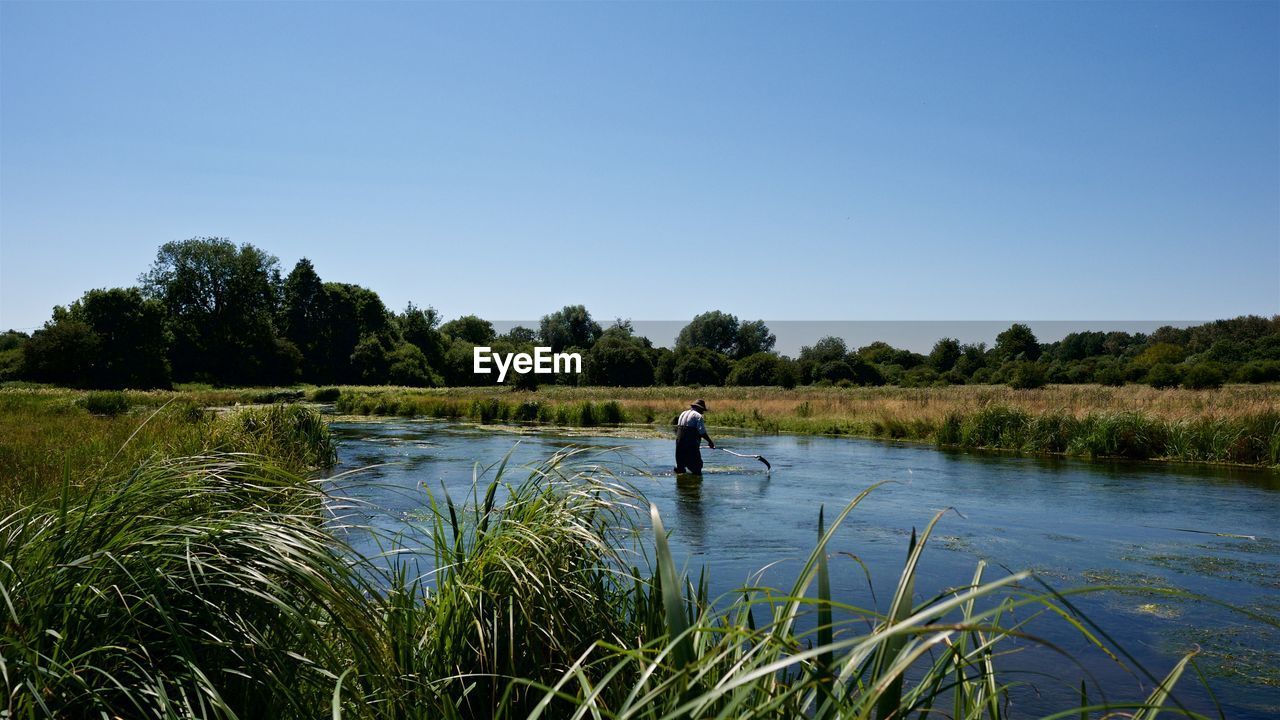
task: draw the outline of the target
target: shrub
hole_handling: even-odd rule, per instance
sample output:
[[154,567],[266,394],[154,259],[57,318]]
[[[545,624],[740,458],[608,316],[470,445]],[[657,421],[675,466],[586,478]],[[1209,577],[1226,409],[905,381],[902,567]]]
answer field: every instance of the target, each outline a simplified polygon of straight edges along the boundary
[[1096,382],[1105,386],[1119,387],[1124,385],[1126,380],[1126,376],[1123,368],[1113,363],[1102,366],[1098,369],[1094,376]]
[[1253,361],[1240,366],[1234,373],[1233,378],[1236,382],[1249,383],[1263,383],[1280,381],[1280,361]]
[[1183,378],[1182,384],[1188,389],[1211,389],[1221,387],[1226,378],[1226,373],[1220,364],[1212,362],[1200,362],[1188,369]]
[[1176,387],[1181,381],[1181,373],[1177,367],[1168,363],[1157,363],[1146,373],[1146,381],[1151,387],[1159,389],[1164,389]]
[[852,368],[845,360],[834,360],[823,364],[819,368],[815,379],[820,380],[825,380],[832,383],[837,383],[841,381],[847,381],[852,382],[855,376]]
[[930,367],[926,366],[919,366],[906,371],[899,382],[902,387],[930,387],[948,384],[942,378],[937,371]]
[[795,387],[797,380],[797,373],[792,362],[771,353],[762,352],[751,355],[736,362],[728,377],[727,384],[735,386],[781,386],[785,388]]
[[329,387],[325,388],[318,388],[311,393],[311,400],[317,402],[333,402],[337,401],[341,394],[341,390],[336,387]]
[[390,383],[396,385],[418,387],[429,387],[439,385],[439,379],[432,371],[423,352],[415,345],[403,342],[398,344],[388,357],[389,363],[386,375]]
[[723,355],[700,346],[689,349],[683,349],[677,353],[673,371],[674,381],[677,385],[699,386],[704,385],[715,386],[722,385],[729,372],[729,360]]
[[82,402],[86,410],[93,414],[111,417],[122,414],[128,411],[131,403],[125,393],[116,391],[105,391],[103,392],[91,392],[86,395]]
[[1021,361],[1016,363],[1009,376],[1008,385],[1015,389],[1033,389],[1042,387],[1048,382],[1044,367],[1035,361]]

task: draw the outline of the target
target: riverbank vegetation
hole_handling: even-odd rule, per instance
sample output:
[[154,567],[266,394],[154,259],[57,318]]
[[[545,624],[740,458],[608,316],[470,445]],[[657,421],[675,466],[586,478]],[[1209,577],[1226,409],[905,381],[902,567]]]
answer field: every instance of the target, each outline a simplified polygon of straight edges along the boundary
[[805,385],[922,387],[996,384],[1025,389],[1051,384],[1143,384],[1156,388],[1208,389],[1228,383],[1280,383],[1280,317],[1243,316],[1186,328],[1162,327],[1151,333],[1075,331],[1054,342],[1041,342],[1027,325],[1014,324],[994,338],[992,346],[940,337],[927,354],[876,342],[854,348],[838,337],[816,337],[793,358],[775,352],[776,337],[766,324],[715,310],[696,315],[666,348],[636,334],[625,319],[604,327],[580,304],[545,314],[535,328],[515,327],[499,334],[492,323],[470,314],[445,322],[432,308],[409,305],[401,312],[389,311],[375,291],[353,284],[323,280],[305,257],[283,277],[278,259],[261,249],[218,238],[195,238],[163,245],[135,288],[92,289],[66,306],[55,307],[52,318],[32,335],[11,331],[0,335],[0,381],[23,380],[87,388],[167,388],[173,383],[199,382],[222,386],[310,383],[456,387],[494,384],[496,376],[473,373],[473,347],[487,346],[500,353],[530,352],[535,345],[583,355],[583,373],[551,376],[520,375],[507,382],[528,389],[540,384],[628,387],[673,386],[801,386]]
[[[991,578],[980,564],[969,584],[922,598],[913,585],[937,517],[905,548],[908,559],[885,608],[862,608],[830,596],[831,576],[850,569],[831,560],[842,548],[834,533],[865,492],[828,523],[815,508],[815,546],[790,588],[750,587],[717,602],[681,572],[670,552],[659,514],[605,470],[565,452],[517,477],[503,466],[467,500],[423,495],[420,522],[428,539],[425,547],[401,547],[384,537],[389,555],[363,556],[343,540],[372,529],[347,524],[341,477],[325,486],[276,465],[314,454],[317,437],[293,433],[258,457],[206,451],[190,458],[171,455],[160,435],[137,436],[134,462],[79,465],[60,487],[33,499],[8,499],[0,523],[0,580],[6,717],[22,718],[82,716],[194,718],[270,717],[445,718],[590,717],[902,717],[944,711],[956,718],[1004,717],[1024,681],[1018,660],[1039,646],[1028,631],[1050,621],[1079,629],[1083,683],[1065,673],[1055,695],[1073,716],[1096,717],[1115,712],[1191,714],[1178,700],[1178,680],[1194,666],[1193,654],[1153,674],[1126,659],[1135,681],[1124,688],[1096,686],[1083,667],[1125,656],[1099,639],[1064,595],[1037,588],[1027,572]],[[416,558],[441,572],[420,576]]]
[[[205,442],[200,426],[177,422],[182,417],[216,413],[212,408],[301,402],[331,404],[339,414],[439,418],[485,423],[535,423],[575,427],[649,425],[662,432],[696,394],[709,400],[711,427],[759,431],[907,440],[934,443],[940,446],[1090,457],[1111,457],[1270,466],[1280,465],[1280,385],[1231,385],[1215,390],[1157,390],[1136,384],[1122,387],[1066,385],[1027,390],[990,386],[838,388],[588,388],[550,385],[527,391],[493,387],[419,389],[373,386],[246,388],[186,387],[179,391],[80,391],[55,388],[0,388],[0,426],[9,429],[17,447],[49,445],[69,456],[103,457],[127,436],[134,420],[168,403],[169,407],[140,432],[166,438],[170,447],[181,448]],[[26,449],[28,465],[43,457],[45,479],[59,475],[52,451]],[[68,421],[63,428],[48,423],[55,415]],[[85,428],[97,428],[96,435],[84,436]],[[84,423],[92,415],[100,422]]]
[[696,392],[710,403],[709,423],[714,427],[924,441],[944,446],[1006,450],[1040,454],[1175,460],[1269,466],[1280,465],[1280,388],[1273,386],[1231,386],[1215,391],[1159,391],[1147,387],[1051,386],[1028,392],[985,385],[942,388],[809,388],[790,390],[771,388],[541,388],[536,392],[509,392],[485,388],[434,390],[370,388],[341,388],[335,407],[344,414],[442,417],[482,422],[537,422],[574,426],[594,426],[621,423],[668,425]]
[[[290,472],[304,473],[333,464],[337,449],[319,413],[301,406],[269,405],[223,415],[210,411],[192,398],[166,394],[103,392],[84,393],[62,390],[7,390],[0,391],[0,503],[39,497],[68,488],[76,490],[98,482],[99,477],[124,473],[152,458],[202,456],[211,453],[251,453],[272,458],[273,463]],[[139,399],[151,400],[153,404],[142,404]]]

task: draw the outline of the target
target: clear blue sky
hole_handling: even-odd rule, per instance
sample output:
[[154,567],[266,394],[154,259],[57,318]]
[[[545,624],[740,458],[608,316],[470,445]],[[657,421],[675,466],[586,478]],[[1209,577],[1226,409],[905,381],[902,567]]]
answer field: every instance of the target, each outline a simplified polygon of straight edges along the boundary
[[369,285],[395,310],[411,300],[451,317],[472,311],[490,319],[532,319],[568,303],[585,303],[597,318],[684,319],[710,308],[766,319],[1201,319],[1280,311],[1280,4],[1268,3],[728,4],[21,3],[0,2],[0,327],[34,328],[90,287],[132,285],[164,241],[212,234],[254,244],[278,255],[285,273],[300,256],[311,257],[323,278]]

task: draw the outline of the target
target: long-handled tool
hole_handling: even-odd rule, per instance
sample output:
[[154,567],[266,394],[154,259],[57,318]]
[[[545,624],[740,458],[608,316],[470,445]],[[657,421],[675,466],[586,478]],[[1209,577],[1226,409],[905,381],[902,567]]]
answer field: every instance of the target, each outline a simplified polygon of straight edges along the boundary
[[759,461],[764,464],[769,471],[771,471],[771,465],[768,460],[761,455],[741,454],[718,446],[713,449],[722,451],[737,457],[754,459]]

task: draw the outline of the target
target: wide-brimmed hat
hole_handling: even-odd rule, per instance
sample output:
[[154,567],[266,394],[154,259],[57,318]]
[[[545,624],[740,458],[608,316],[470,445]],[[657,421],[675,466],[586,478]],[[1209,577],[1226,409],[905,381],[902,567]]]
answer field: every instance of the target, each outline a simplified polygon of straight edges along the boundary
[[702,399],[696,399],[692,404],[691,402],[691,407],[700,411],[701,412],[707,412],[707,407],[705,401]]

